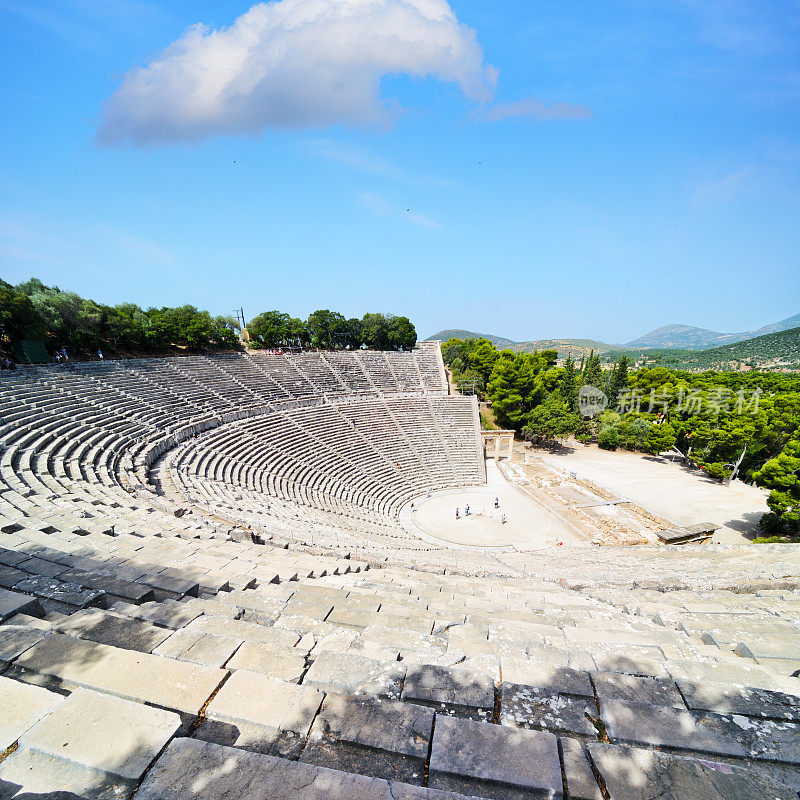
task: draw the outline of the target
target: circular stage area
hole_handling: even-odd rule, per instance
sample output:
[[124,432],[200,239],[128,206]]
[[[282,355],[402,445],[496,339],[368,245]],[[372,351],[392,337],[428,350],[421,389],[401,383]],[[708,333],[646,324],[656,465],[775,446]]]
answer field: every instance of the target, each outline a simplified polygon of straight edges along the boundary
[[[529,496],[519,487],[505,480],[494,461],[487,461],[487,485],[439,492],[429,497],[423,496],[413,501],[414,509],[412,513],[410,502],[404,509],[400,519],[419,537],[433,543],[454,547],[479,548],[512,548],[523,550],[546,546],[589,544],[564,522]],[[499,502],[499,508],[495,509],[495,497]],[[468,505],[470,511],[469,515],[464,514]],[[503,525],[502,518],[504,513],[507,521]],[[458,507],[459,519],[454,516]]]

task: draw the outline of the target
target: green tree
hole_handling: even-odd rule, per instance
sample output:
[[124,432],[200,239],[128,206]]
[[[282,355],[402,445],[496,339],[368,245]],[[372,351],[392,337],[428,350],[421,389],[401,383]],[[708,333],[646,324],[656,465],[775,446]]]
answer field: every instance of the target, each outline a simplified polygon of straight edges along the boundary
[[526,439],[531,440],[539,439],[545,442],[552,442],[575,433],[578,429],[581,421],[579,415],[570,409],[567,403],[558,392],[554,392],[546,401],[535,408],[526,416],[526,423],[522,431]]
[[511,357],[501,357],[496,360],[487,388],[487,392],[496,421],[505,428],[512,428],[519,433],[525,423],[528,412],[532,409],[536,375],[534,363],[526,354],[515,355],[511,352]]
[[340,339],[345,333],[345,318],[339,313],[326,309],[314,311],[308,316],[307,326],[311,339],[311,343],[316,347],[323,347],[332,348],[340,344]]
[[570,411],[577,411],[578,401],[578,378],[575,367],[575,363],[570,353],[566,359],[561,377],[561,385],[560,392]]
[[12,342],[24,339],[40,339],[45,333],[42,321],[29,296],[23,292],[0,279],[0,329]]
[[608,389],[607,393],[610,403],[615,404],[620,393],[628,388],[629,376],[629,366],[630,362],[627,356],[622,356],[615,364],[611,371],[608,384]]
[[616,450],[619,445],[619,436],[618,429],[609,425],[601,427],[598,434],[598,444],[601,449],[610,450]]
[[583,385],[590,385],[600,389],[603,385],[603,378],[600,355],[594,355],[594,351],[592,350],[586,360],[584,371],[582,377]]
[[288,314],[275,310],[262,312],[252,319],[247,328],[251,341],[255,345],[266,348],[273,348],[287,343],[291,318]]
[[387,319],[388,329],[388,337],[390,346],[395,349],[410,350],[415,346],[417,339],[416,331],[413,325],[407,317],[399,316],[392,316]]
[[672,426],[668,423],[664,423],[660,425],[652,424],[649,428],[642,449],[649,454],[655,455],[670,450],[676,443],[676,435]]
[[500,355],[492,342],[487,339],[479,339],[477,340],[472,340],[474,343],[468,355],[468,363],[471,369],[478,373],[483,380],[484,384],[488,384],[495,365]]
[[777,516],[786,531],[793,534],[800,532],[800,435],[789,440],[778,456],[766,462],[762,468],[754,473],[753,477],[758,484],[771,490],[767,503],[772,512]]

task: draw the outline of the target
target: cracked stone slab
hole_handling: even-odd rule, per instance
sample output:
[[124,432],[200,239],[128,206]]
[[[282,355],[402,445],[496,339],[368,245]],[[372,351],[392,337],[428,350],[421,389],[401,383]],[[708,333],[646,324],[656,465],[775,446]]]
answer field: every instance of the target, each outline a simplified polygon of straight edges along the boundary
[[42,617],[44,614],[38,599],[22,594],[4,589],[0,589],[0,622],[1,622],[17,614],[26,614],[38,617]]
[[714,797],[723,800],[796,800],[797,790],[758,773],[747,767],[738,767],[725,763],[717,763],[712,760],[687,758],[650,750],[644,750],[592,742],[588,747],[592,759],[603,779],[612,800],[709,800]]
[[723,683],[678,681],[678,685],[686,700],[688,707],[693,710],[710,711],[722,714],[735,714],[759,718],[764,718],[794,722],[800,722],[800,698],[780,692],[748,687],[732,686]]
[[7,623],[0,626],[0,666],[8,663],[17,658],[46,637],[51,635],[49,631],[24,625],[22,626]]
[[154,655],[207,666],[220,668],[226,663],[242,644],[242,640],[230,637],[207,633],[199,630],[182,629],[174,632],[161,644],[153,650]]
[[424,664],[409,666],[403,688],[402,699],[407,701],[431,706],[442,712],[477,720],[491,720],[494,709],[494,681],[488,675],[457,668],[447,668]]
[[448,717],[437,714],[429,770],[429,785],[436,788],[506,800],[521,800],[529,798],[563,798],[563,788],[557,740],[553,734],[537,731],[515,730],[492,724]]
[[35,576],[22,581],[15,586],[20,591],[36,595],[38,597],[79,608],[104,605],[105,600],[105,592],[84,588],[79,584],[68,582],[63,582],[44,576]]
[[145,622],[99,609],[92,608],[78,611],[58,623],[57,629],[69,635],[129,650],[135,650],[149,654],[169,636],[169,631]]
[[601,791],[592,769],[584,743],[575,739],[560,737],[559,742],[559,749],[561,754],[567,786],[568,795],[571,800],[604,800]]
[[192,735],[192,738],[220,745],[239,748],[257,753],[295,760],[300,756],[307,738],[292,731],[280,730],[261,725],[240,721],[232,723],[206,718]]
[[189,714],[195,715],[211,695],[225,675],[224,671],[109,646],[60,634],[45,634],[44,638],[22,654],[15,662],[15,666],[29,672],[67,688],[80,687],[102,691],[119,697]]
[[133,800],[209,800],[218,800],[223,797],[239,800],[364,800],[467,800],[462,795],[338,771],[191,739],[180,738],[173,740],[149,772]]
[[514,684],[530,686],[549,691],[591,698],[594,696],[591,682],[588,673],[564,667],[560,667],[545,663],[504,656],[501,660],[503,680]]
[[203,615],[194,620],[187,626],[187,630],[197,630],[221,636],[226,636],[248,641],[258,641],[282,647],[293,647],[300,640],[300,635],[293,631],[217,616]]
[[186,595],[197,596],[199,589],[199,583],[189,578],[181,577],[164,572],[156,574],[147,574],[137,579],[135,582],[159,590],[167,595],[170,599],[179,599]]
[[371,776],[402,780],[409,783],[422,783],[424,768],[429,749],[435,713],[432,709],[407,703],[371,698],[356,698],[328,694],[314,723],[301,760],[318,765]]
[[206,709],[206,716],[210,719],[234,724],[242,722],[279,731],[289,731],[306,737],[325,694],[310,686],[303,686],[243,670],[236,670],[221,688]]
[[674,709],[619,701],[600,701],[601,715],[609,737],[620,743],[671,748],[732,757],[746,758],[750,754],[748,748],[736,737],[732,737],[729,730],[720,731],[718,725],[708,725],[703,723],[702,715],[687,711],[682,712]]
[[306,662],[303,653],[294,648],[276,646],[262,642],[244,642],[225,666],[230,669],[243,670],[255,672],[289,682],[298,683],[302,677],[305,670]]
[[357,695],[371,695],[396,699],[399,697],[401,684],[406,673],[406,667],[397,662],[385,663],[353,653],[320,652],[303,679],[303,685],[316,687],[327,692]]
[[71,570],[65,574],[64,578],[87,588],[103,591],[110,595],[116,596],[134,604],[138,604],[154,600],[154,593],[151,587],[105,574],[78,570]]
[[139,605],[117,602],[109,610],[163,627],[177,629],[187,625],[203,613],[203,605],[201,600],[192,598],[185,601],[178,601],[169,599],[158,602],[146,602]]
[[618,700],[667,706],[685,711],[686,705],[673,680],[643,676],[637,676],[615,673],[607,673],[593,672],[592,677],[597,695],[600,700]]
[[596,738],[597,730],[587,717],[587,713],[594,718],[597,714],[593,700],[585,697],[561,694],[529,686],[503,682],[501,689],[500,710],[500,723],[505,726],[563,733],[570,735]]
[[64,700],[62,696],[37,686],[33,686],[0,676],[0,726],[0,754],[4,751],[41,718],[55,709]]

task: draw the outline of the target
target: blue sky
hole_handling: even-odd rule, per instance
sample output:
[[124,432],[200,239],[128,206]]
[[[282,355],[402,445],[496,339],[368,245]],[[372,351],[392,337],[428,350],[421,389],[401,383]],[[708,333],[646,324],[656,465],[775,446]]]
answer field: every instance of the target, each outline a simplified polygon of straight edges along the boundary
[[247,2],[150,2],[146,0],[0,0],[0,276],[13,283],[33,276],[107,303],[132,300],[146,307],[189,302],[221,314],[243,305],[247,316],[275,307],[301,317],[326,306],[350,316],[372,311],[407,314],[422,337],[451,326],[519,338],[586,337],[622,343],[662,324],[678,322],[727,331],[752,329],[800,311],[800,2],[733,0],[509,0],[490,4],[482,0],[285,0],[254,8]]

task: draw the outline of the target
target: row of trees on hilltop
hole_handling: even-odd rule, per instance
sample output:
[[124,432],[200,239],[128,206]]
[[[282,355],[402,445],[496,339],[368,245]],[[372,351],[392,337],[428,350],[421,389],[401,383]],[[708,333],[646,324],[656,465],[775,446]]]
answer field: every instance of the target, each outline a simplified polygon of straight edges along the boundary
[[42,340],[50,352],[63,348],[75,353],[87,353],[102,349],[110,352],[131,351],[146,353],[162,352],[173,346],[201,349],[212,347],[233,348],[238,346],[238,323],[234,317],[213,317],[207,312],[190,305],[143,309],[132,303],[108,306],[43,283],[35,278],[14,286],[0,279],[0,333],[13,343],[22,340]]
[[[769,533],[798,533],[800,514],[800,375],[783,373],[687,372],[658,367],[634,370],[626,355],[619,358],[610,369],[603,369],[599,357],[593,354],[578,363],[570,357],[559,367],[555,350],[521,354],[510,350],[498,351],[488,339],[450,340],[442,345],[442,355],[456,382],[475,381],[480,395],[491,403],[496,422],[533,441],[547,444],[571,435],[610,450],[619,448],[656,454],[677,447],[690,461],[714,479],[728,479],[738,461],[740,478],[756,482],[772,490],[768,503],[772,511],[761,523]],[[579,391],[586,384],[605,391],[609,408],[590,420],[579,413]]]
[[[152,354],[165,352],[174,347],[202,350],[213,348],[231,349],[240,347],[240,323],[235,316],[214,316],[191,305],[143,309],[132,302],[108,306],[53,286],[48,286],[35,278],[14,286],[0,279],[0,346],[4,339],[14,343],[23,340],[43,341],[50,353],[66,347],[71,354],[93,353],[101,349],[109,354],[126,353]],[[363,346],[383,350],[412,349],[417,341],[416,329],[407,317],[369,313],[358,319],[346,319],[342,314],[325,309],[315,311],[304,321],[278,311],[268,311],[258,315],[248,326],[251,347],[307,346],[356,349]]]
[[415,346],[417,339],[416,329],[407,317],[369,313],[360,318],[346,318],[340,313],[324,309],[314,311],[305,322],[280,311],[267,311],[256,316],[247,326],[251,347],[272,348],[287,346],[311,346],[330,349],[341,348],[357,349],[363,346],[378,350],[410,350]]

